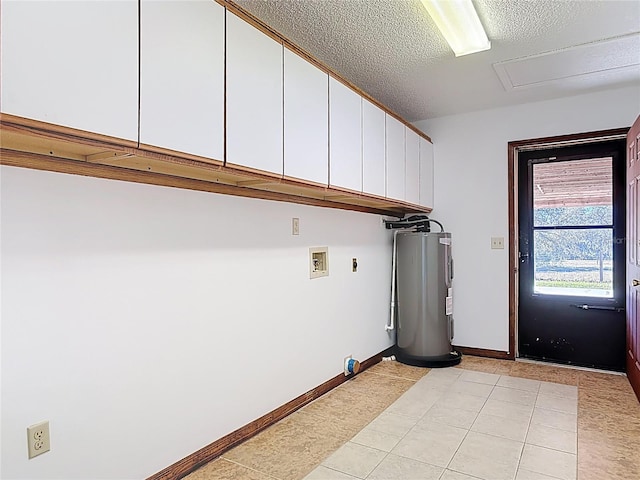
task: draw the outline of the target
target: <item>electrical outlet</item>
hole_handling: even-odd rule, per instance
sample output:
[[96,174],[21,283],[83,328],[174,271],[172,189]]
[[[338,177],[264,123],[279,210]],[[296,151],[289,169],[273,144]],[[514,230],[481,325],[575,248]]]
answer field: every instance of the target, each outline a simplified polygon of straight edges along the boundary
[[29,459],[33,458],[50,450],[50,440],[49,421],[44,421],[37,424],[32,425],[27,428],[28,444],[28,455]]
[[358,266],[357,258],[353,258],[352,261],[352,272],[357,272]]
[[299,218],[292,218],[292,235],[299,235],[300,233],[299,227],[300,228],[299,222]]
[[343,361],[344,375],[346,376],[350,375],[350,372],[348,370],[348,360],[352,359],[353,358],[352,355],[349,355],[345,357]]
[[492,237],[491,240],[491,249],[504,249],[504,237]]

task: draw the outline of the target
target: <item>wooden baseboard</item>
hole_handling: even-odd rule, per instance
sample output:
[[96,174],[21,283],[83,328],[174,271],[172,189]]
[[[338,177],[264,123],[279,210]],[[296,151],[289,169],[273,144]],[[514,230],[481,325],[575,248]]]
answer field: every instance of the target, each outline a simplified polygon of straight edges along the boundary
[[464,355],[469,355],[492,358],[499,359],[511,360],[515,360],[515,356],[511,353],[502,351],[469,347],[455,346],[453,347]]
[[[253,436],[343,383],[355,376],[346,377],[341,373],[313,389],[303,394],[272,411],[195,452],[146,479],[149,480],[172,480],[181,478],[192,472],[203,465],[213,460],[232,448]],[[360,372],[380,362],[383,356],[392,355],[393,346],[362,362]]]

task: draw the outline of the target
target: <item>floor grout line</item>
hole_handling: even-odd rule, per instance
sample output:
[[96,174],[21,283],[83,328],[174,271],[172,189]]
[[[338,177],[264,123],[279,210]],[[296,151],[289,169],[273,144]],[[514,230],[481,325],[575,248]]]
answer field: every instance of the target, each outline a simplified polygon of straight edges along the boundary
[[268,473],[261,471],[238,462],[224,457],[219,457],[225,461],[238,465],[251,471],[253,471],[262,475],[269,477],[274,480],[285,480],[278,477],[276,477]]

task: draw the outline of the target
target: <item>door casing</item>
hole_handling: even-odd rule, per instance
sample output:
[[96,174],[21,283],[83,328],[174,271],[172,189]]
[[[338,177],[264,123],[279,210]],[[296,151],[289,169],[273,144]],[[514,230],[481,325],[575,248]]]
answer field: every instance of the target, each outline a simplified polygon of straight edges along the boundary
[[508,143],[508,204],[509,226],[509,346],[508,358],[514,359],[518,356],[517,347],[518,284],[519,270],[518,252],[519,248],[518,213],[517,199],[518,195],[518,153],[526,150],[543,149],[592,143],[626,138],[629,128],[615,129],[560,136],[514,141]]

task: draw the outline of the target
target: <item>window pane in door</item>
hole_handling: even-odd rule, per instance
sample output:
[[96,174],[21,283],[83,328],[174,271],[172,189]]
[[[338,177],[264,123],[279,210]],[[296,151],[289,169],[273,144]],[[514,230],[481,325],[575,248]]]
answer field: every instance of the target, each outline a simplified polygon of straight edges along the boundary
[[612,206],[613,190],[612,177],[613,179],[612,157],[591,159],[555,162],[537,163],[533,165],[533,195],[534,227],[545,226],[608,225],[613,224],[613,210]]
[[589,229],[534,230],[534,294],[569,295],[612,298],[613,294],[613,228],[595,228]]

